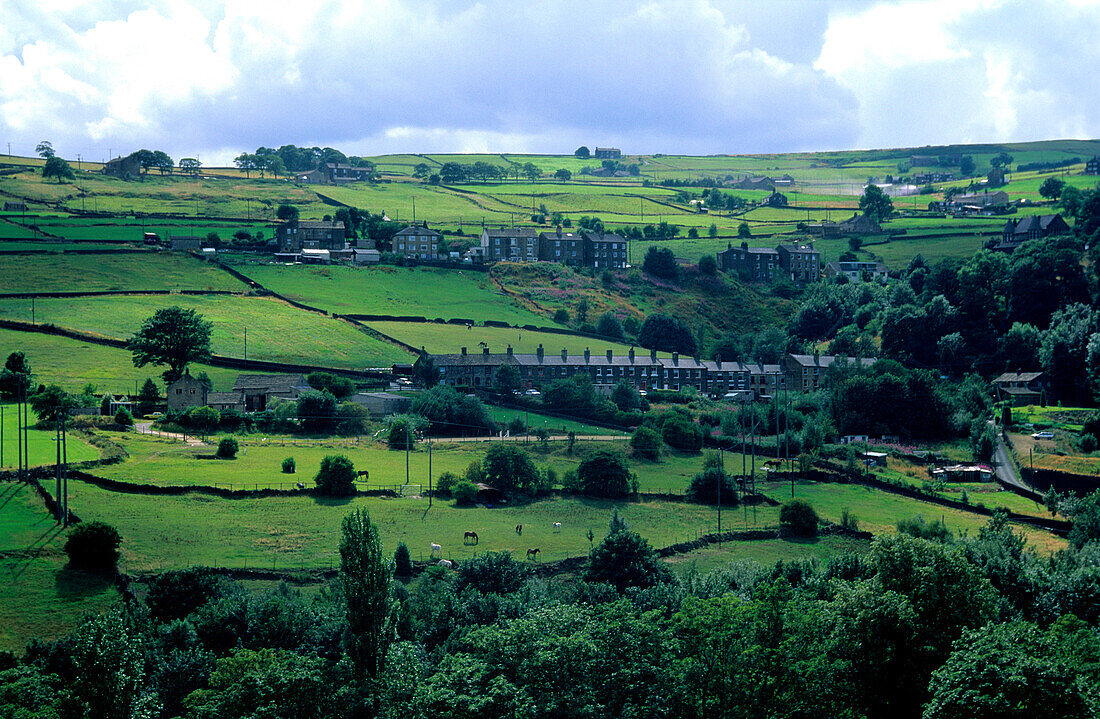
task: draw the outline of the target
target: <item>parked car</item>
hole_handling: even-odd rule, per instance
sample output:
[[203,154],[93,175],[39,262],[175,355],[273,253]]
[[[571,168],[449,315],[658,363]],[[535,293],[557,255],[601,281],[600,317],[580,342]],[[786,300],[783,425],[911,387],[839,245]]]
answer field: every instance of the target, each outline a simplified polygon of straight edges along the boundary
[[1035,433],[1030,436],[1035,439],[1053,439],[1054,437],[1053,433],[1048,431],[1041,431]]
[[535,389],[527,389],[524,394],[528,396],[539,396],[540,394],[539,390]]

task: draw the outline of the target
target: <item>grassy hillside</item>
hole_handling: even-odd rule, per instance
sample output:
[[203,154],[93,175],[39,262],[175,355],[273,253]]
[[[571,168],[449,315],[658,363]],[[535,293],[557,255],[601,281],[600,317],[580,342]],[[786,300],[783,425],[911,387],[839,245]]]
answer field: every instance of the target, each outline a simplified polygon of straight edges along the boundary
[[[384,366],[408,360],[410,354],[396,346],[367,335],[346,322],[296,308],[281,301],[270,298],[236,296],[146,295],[91,297],[72,299],[36,299],[34,303],[36,321],[89,332],[111,338],[126,339],[138,329],[144,319],[163,307],[178,306],[195,310],[213,324],[212,349],[215,354],[232,357],[244,357],[247,340],[247,358],[301,364],[315,364],[352,369]],[[0,300],[0,318],[30,321],[31,300]]]
[[0,264],[0,292],[102,291],[107,290],[175,290],[180,289],[246,291],[248,287],[215,265],[187,255],[166,252],[162,253],[74,255],[52,255],[20,256],[18,260],[6,260]]

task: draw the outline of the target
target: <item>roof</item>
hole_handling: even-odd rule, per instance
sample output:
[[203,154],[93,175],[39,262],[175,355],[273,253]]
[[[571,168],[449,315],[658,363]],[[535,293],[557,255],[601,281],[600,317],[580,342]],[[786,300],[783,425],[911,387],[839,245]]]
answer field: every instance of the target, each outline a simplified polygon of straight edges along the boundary
[[440,236],[440,233],[423,225],[410,225],[395,233],[392,237],[405,236],[418,236],[423,235]]
[[384,392],[360,392],[353,395],[352,399],[359,398],[369,398],[387,400],[407,400],[411,401],[411,398],[394,393]]
[[537,236],[536,231],[532,228],[522,227],[520,228],[507,228],[491,229],[487,228],[483,231],[489,237],[514,237],[533,238]]
[[317,249],[305,248],[300,251],[300,255],[305,256],[322,257],[322,258],[331,256],[330,250],[324,249]]
[[345,225],[341,222],[318,220],[299,220],[297,224],[299,229],[339,229],[343,230]]
[[612,242],[619,243],[624,243],[627,241],[622,236],[615,233],[602,233],[584,232],[583,235],[589,241],[595,243],[608,243]]
[[788,357],[803,367],[826,367],[830,366],[837,360],[842,358],[853,362],[858,361],[861,366],[866,367],[873,365],[877,359],[873,358],[855,358],[839,356],[821,355],[802,355],[792,354]]
[[999,390],[1007,395],[1028,396],[1038,396],[1042,393],[1038,391],[1030,389],[1026,387],[1004,387]]
[[826,268],[839,272],[867,271],[874,272],[886,272],[887,268],[885,264],[881,262],[855,261],[834,261],[827,263]]
[[257,390],[274,393],[287,392],[301,388],[306,389],[310,388],[302,374],[273,374],[269,375],[251,374],[239,374],[233,386],[233,391]]
[[556,232],[543,232],[539,234],[539,238],[543,240],[547,240],[580,241],[582,238],[578,234],[571,232],[562,232],[560,235]]
[[994,379],[993,383],[1014,382],[1031,382],[1042,377],[1043,372],[1024,372],[1018,373],[1006,372]]
[[734,246],[720,251],[719,254],[722,254],[732,252],[746,252],[750,254],[762,254],[777,255],[778,251],[774,248],[762,247],[752,247]]
[[242,393],[238,392],[212,392],[207,394],[207,404],[210,406],[216,405],[237,404],[243,404],[244,400]]
[[777,246],[777,251],[798,252],[811,252],[819,255],[819,251],[815,249],[812,244],[792,243],[782,244]]

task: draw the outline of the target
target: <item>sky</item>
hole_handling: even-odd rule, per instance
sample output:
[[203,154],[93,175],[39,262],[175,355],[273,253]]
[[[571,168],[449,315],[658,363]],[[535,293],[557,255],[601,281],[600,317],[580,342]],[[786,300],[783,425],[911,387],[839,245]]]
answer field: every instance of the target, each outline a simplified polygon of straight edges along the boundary
[[580,145],[620,147],[626,154],[740,154],[1100,137],[1100,0],[897,0],[892,2],[721,0],[622,2],[611,0],[365,0],[357,3],[320,0],[161,0],[0,0],[0,150],[30,156],[39,141],[49,140],[61,156],[98,161],[146,147],[219,165],[263,145],[332,146],[350,155],[445,152],[570,153]]

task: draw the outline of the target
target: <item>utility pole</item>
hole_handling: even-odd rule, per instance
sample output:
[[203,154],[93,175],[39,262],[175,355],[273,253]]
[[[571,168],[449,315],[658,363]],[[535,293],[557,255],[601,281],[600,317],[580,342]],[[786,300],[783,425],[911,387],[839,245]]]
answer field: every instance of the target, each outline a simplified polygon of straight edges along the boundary
[[17,418],[17,479],[23,481],[23,469],[22,465],[23,457],[22,411],[22,400],[25,390],[21,384],[16,400]]
[[428,476],[429,490],[428,494],[429,498],[429,510],[432,505],[432,443],[429,439],[428,446]]
[[719,477],[717,493],[717,516],[719,543],[721,543],[721,520],[722,498],[722,491],[724,487],[725,478],[724,467],[724,450],[719,447]]
[[247,327],[244,327],[244,359],[247,360]]
[[0,467],[4,466],[3,456],[4,444],[4,405],[0,404]]
[[61,427],[62,459],[62,490],[61,495],[63,498],[63,527],[69,526],[69,507],[68,502],[67,479],[67,414],[62,416]]
[[57,507],[57,523],[63,524],[63,509],[61,470],[61,417],[60,412],[55,419],[55,443],[56,457],[55,472],[56,488],[55,495]]

